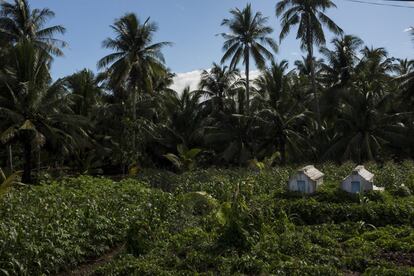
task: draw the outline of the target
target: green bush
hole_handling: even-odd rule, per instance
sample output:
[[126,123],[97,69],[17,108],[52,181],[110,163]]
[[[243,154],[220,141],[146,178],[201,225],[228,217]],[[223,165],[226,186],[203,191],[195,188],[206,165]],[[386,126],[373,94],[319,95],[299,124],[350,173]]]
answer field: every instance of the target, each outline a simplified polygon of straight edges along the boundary
[[410,225],[414,223],[414,206],[412,200],[387,202],[383,203],[379,202],[371,202],[360,204],[344,204],[319,202],[314,199],[301,199],[297,200],[283,200],[276,202],[274,208],[277,209],[283,209],[289,214],[294,214],[305,224],[318,224],[334,222],[339,223],[349,221],[363,221],[377,226],[394,225],[402,225],[406,224]]
[[389,268],[375,267],[371,268],[370,266],[363,274],[363,275],[370,276],[378,275],[385,276],[396,276],[394,275],[403,276],[409,276],[414,275],[414,268],[403,267]]

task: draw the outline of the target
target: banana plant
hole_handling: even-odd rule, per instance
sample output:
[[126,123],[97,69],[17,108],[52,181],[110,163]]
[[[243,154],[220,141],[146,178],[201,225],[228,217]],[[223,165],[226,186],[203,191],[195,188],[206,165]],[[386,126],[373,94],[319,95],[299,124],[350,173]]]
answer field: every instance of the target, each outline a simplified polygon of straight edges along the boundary
[[18,185],[24,185],[24,184],[20,182],[22,173],[21,171],[17,172],[14,173],[7,177],[6,176],[2,169],[0,167],[0,176],[1,180],[0,189],[0,197],[6,194],[13,186]]
[[277,151],[270,156],[263,159],[263,161],[259,161],[255,158],[256,159],[249,160],[249,167],[256,170],[261,171],[272,168],[272,167],[276,162],[280,162],[280,156],[281,158],[280,152]]
[[164,157],[170,161],[178,170],[182,171],[186,171],[193,170],[196,166],[196,157],[200,154],[202,150],[198,148],[196,148],[188,149],[185,145],[181,144],[177,145],[177,149],[178,155],[171,153],[164,155]]

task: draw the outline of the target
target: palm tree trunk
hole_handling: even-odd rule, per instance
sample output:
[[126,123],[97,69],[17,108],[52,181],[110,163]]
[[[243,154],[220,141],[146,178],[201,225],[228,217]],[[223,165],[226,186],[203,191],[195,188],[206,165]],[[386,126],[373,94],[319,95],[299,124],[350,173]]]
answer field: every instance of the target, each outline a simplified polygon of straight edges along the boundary
[[245,64],[246,66],[246,73],[245,71],[246,77],[246,113],[249,114],[250,114],[250,74],[249,70],[250,64],[250,60],[249,49],[248,51],[247,49],[245,58],[246,58]]
[[243,90],[241,88],[238,93],[238,101],[239,107],[238,105],[239,110],[239,114],[244,114],[244,102],[245,94]]
[[[135,124],[137,118],[136,114],[137,96],[137,88],[138,87],[134,86],[133,93],[132,97],[133,95],[132,103],[133,101],[132,114],[133,124]],[[133,129],[133,139],[132,147],[134,154],[136,151],[136,135],[135,126]]]
[[10,170],[10,173],[13,173],[14,169],[13,164],[13,157],[12,146],[10,145],[8,145],[8,166]]
[[222,92],[220,90],[219,95],[219,112],[224,112],[224,96]]
[[28,137],[24,137],[26,138],[24,142],[23,141],[24,153],[24,168],[22,178],[22,182],[28,184],[32,184],[33,182],[31,174],[32,174],[32,145],[30,140]]

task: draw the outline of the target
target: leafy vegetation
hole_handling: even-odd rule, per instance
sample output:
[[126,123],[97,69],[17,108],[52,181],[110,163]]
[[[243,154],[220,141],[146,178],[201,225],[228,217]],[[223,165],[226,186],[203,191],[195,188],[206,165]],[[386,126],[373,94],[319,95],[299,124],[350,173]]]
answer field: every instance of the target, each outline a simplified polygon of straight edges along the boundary
[[6,176],[1,168],[0,169],[0,178],[2,182],[0,184],[0,196],[1,196],[9,191],[13,186],[20,185],[24,185],[18,181],[20,181],[21,172],[17,172],[9,176]]
[[66,272],[124,244],[123,250],[113,260],[93,268],[93,275],[121,275],[156,274],[165,275],[188,274],[229,274],[334,275],[352,273],[363,273],[370,275],[381,273],[408,275],[412,274],[412,258],[414,251],[414,196],[393,194],[401,182],[412,192],[414,191],[414,163],[406,162],[401,164],[388,163],[382,166],[373,163],[366,165],[378,175],[377,184],[386,187],[385,193],[369,193],[361,195],[351,195],[338,191],[338,183],[355,164],[347,163],[339,167],[328,163],[320,166],[327,174],[326,184],[315,195],[305,196],[286,191],[286,182],[295,167],[283,167],[258,171],[213,169],[174,174],[158,171],[142,171],[136,178],[116,182],[104,178],[80,177],[46,182],[39,186],[16,187],[0,200],[0,256],[2,272],[6,274],[53,274]]

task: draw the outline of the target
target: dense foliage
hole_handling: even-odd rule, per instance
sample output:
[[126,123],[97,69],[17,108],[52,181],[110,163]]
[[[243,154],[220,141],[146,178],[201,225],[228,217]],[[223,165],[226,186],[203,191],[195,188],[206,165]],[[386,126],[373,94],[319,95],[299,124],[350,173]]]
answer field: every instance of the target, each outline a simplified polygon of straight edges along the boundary
[[[214,63],[212,69],[202,72],[199,90],[171,91],[174,74],[169,71],[161,51],[171,43],[153,41],[158,25],[129,13],[116,20],[112,26],[113,36],[104,40],[103,47],[113,51],[98,62],[99,75],[87,69],[53,82],[50,73],[53,60],[63,54],[66,43],[58,38],[66,31],[62,25],[48,26],[49,20],[55,16],[50,9],[31,9],[28,0],[1,1],[0,12],[0,143],[0,165],[9,174],[17,170],[24,170],[22,182],[31,183],[42,177],[42,172],[57,173],[115,174],[136,173],[139,168],[148,167],[183,171],[197,167],[212,167],[245,166],[252,163],[289,164],[327,160],[339,162],[350,160],[354,162],[400,160],[413,157],[413,121],[414,62],[409,60],[391,57],[384,48],[366,47],[360,38],[347,34],[329,18],[327,12],[336,5],[330,0],[295,1],[291,0],[276,1],[275,13],[280,19],[281,27],[271,25],[272,20],[255,11],[251,5],[231,10],[228,18],[222,21],[223,53],[222,63],[229,62],[229,66]],[[276,37],[283,39],[297,28],[297,38],[306,56],[291,65],[277,57]],[[242,64],[248,73],[253,64],[261,70],[260,76],[254,80],[237,69]],[[330,44],[326,45],[326,30],[337,34]]]
[[[29,275],[65,273],[116,248],[121,248],[120,253],[107,263],[93,266],[89,271],[95,275],[156,275],[223,274],[330,275],[364,273],[368,275],[409,275],[413,274],[414,234],[414,165],[411,161],[396,165],[390,162],[384,165],[366,164],[377,175],[376,183],[386,188],[385,193],[370,193],[362,195],[349,195],[338,191],[338,184],[355,164],[347,163],[339,167],[331,164],[324,164],[319,167],[328,174],[323,188],[316,195],[306,196],[286,192],[286,181],[295,168],[287,167],[261,171],[211,169],[184,173],[179,175],[163,171],[144,171],[135,178],[118,182],[103,178],[83,177],[44,182],[41,186],[17,187],[0,199],[0,275]],[[403,193],[399,188],[403,182],[406,188]]]

